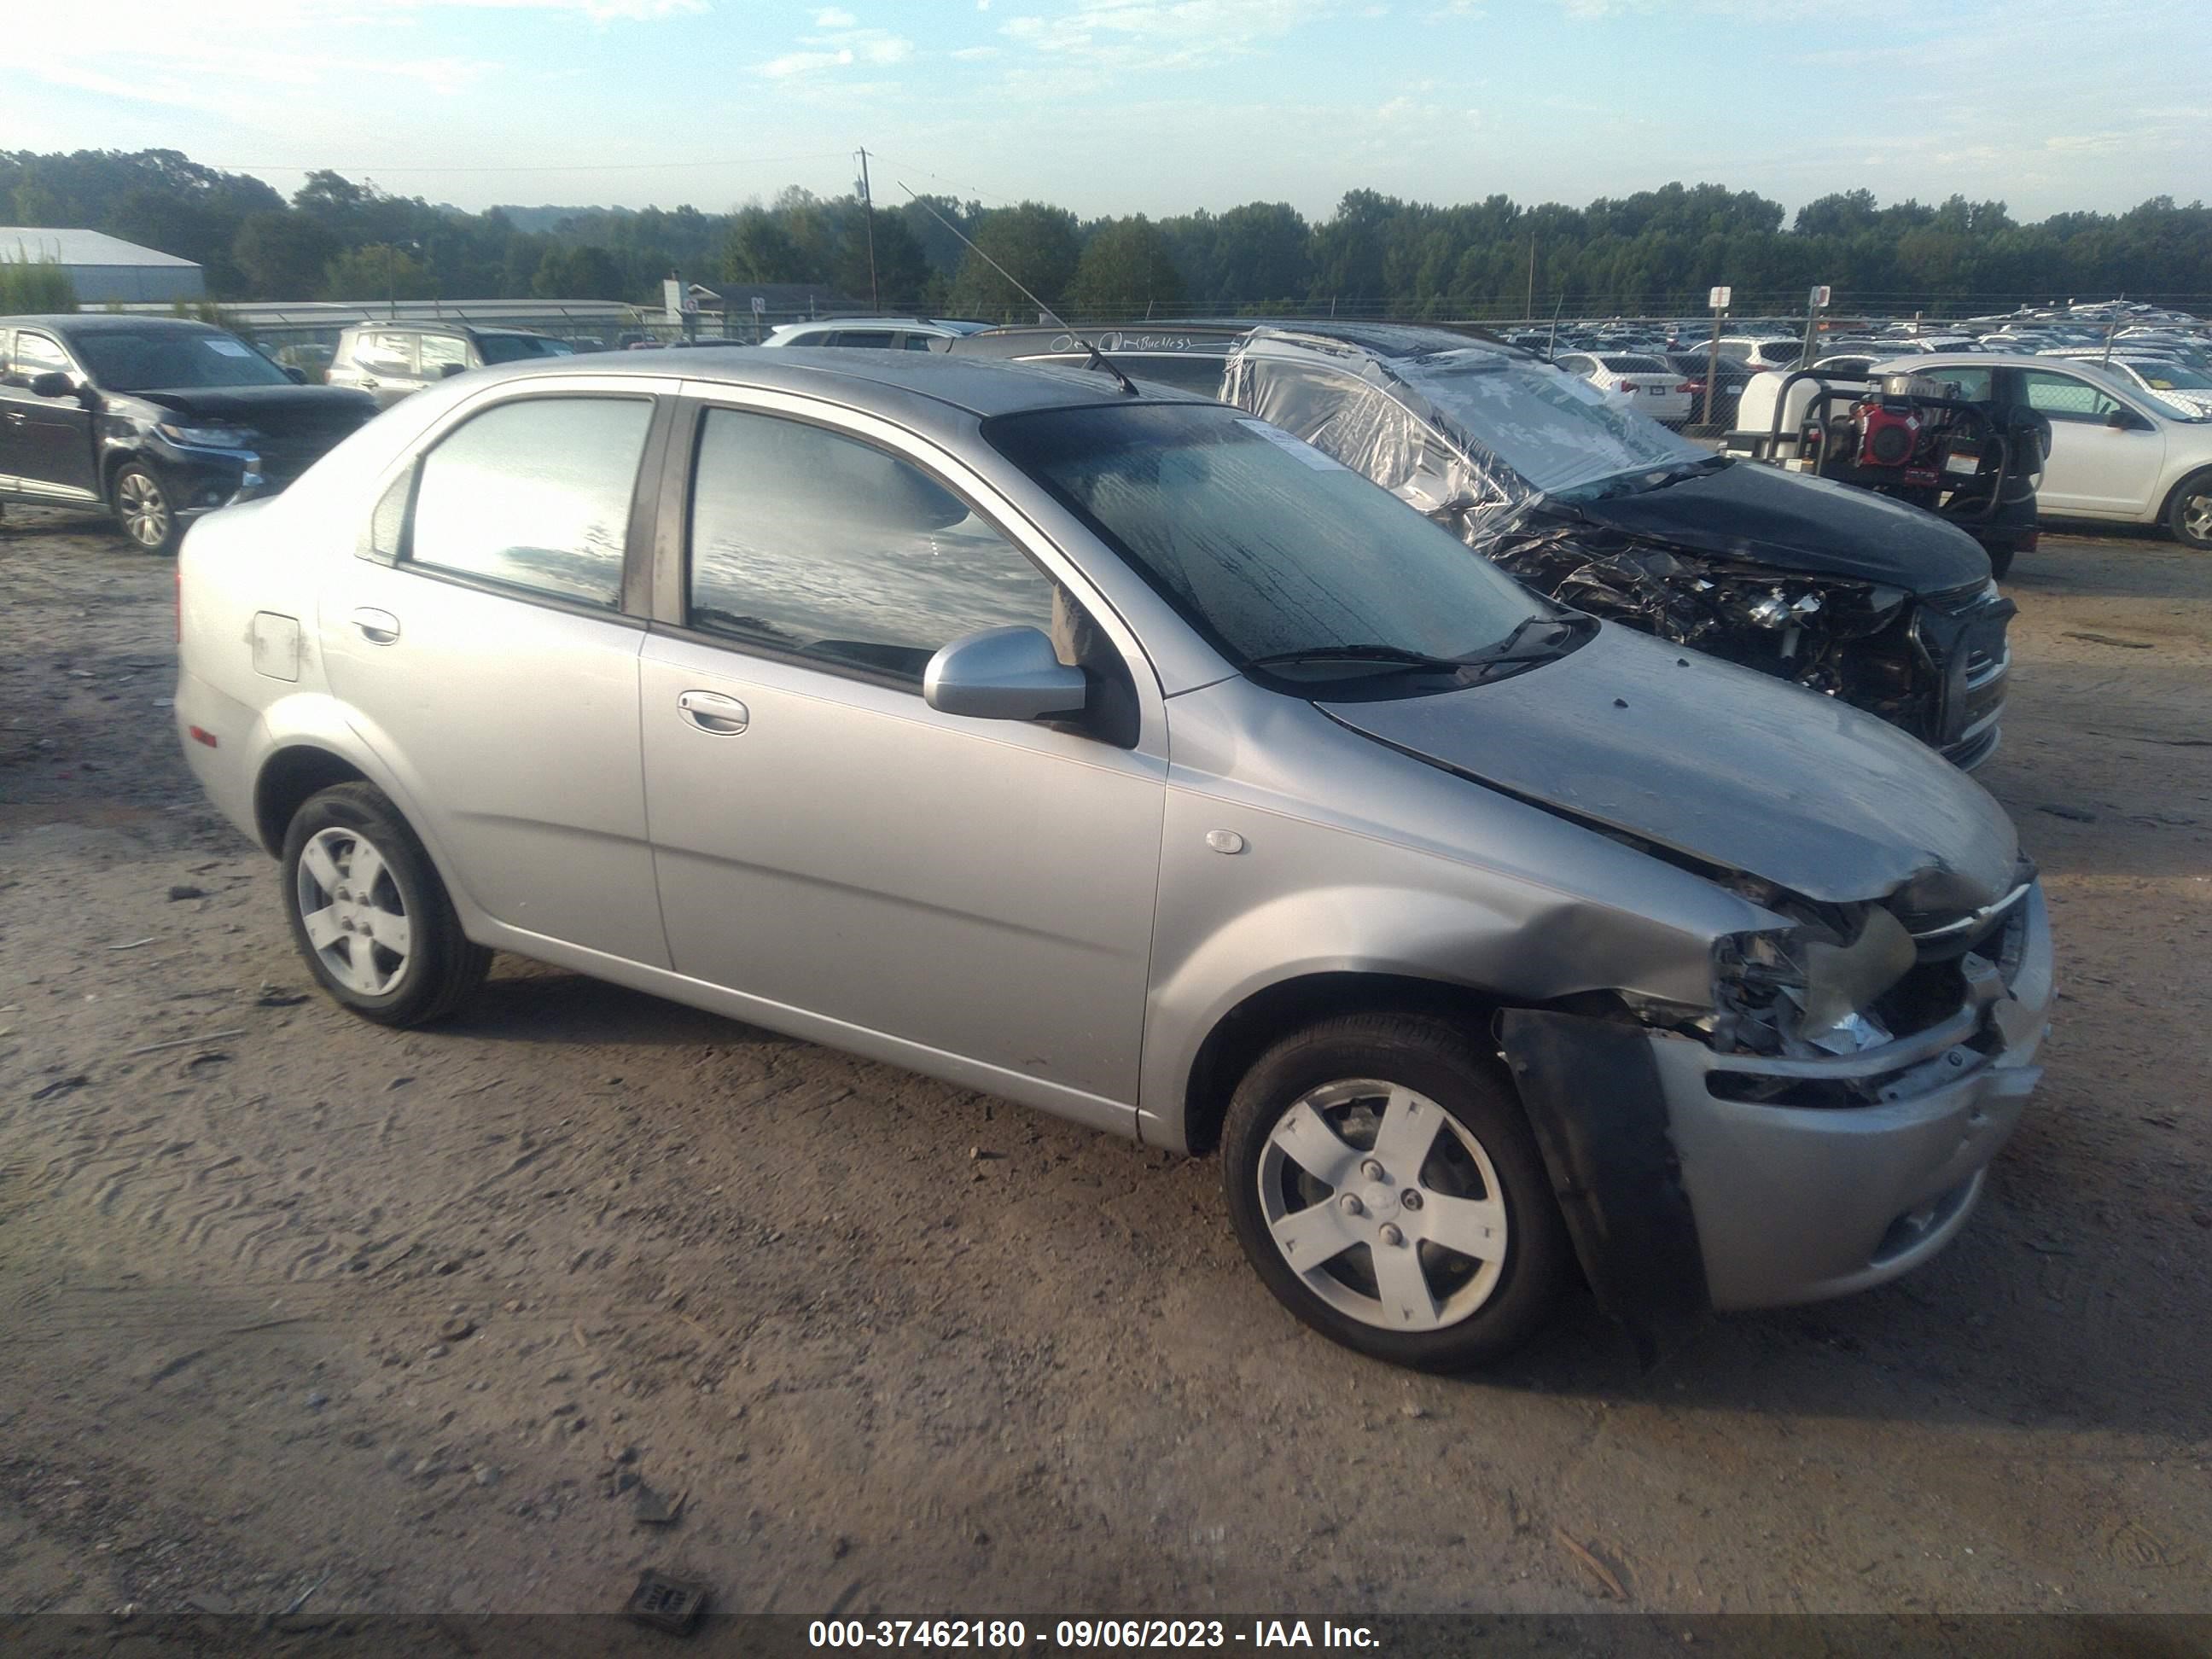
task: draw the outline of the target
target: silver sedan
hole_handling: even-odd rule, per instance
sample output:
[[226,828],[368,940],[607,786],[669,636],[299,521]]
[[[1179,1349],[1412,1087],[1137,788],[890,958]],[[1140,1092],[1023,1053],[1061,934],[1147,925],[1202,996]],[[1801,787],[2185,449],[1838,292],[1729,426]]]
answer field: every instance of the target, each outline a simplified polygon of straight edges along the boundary
[[1370,1355],[1426,1368],[1480,1364],[1523,1342],[1576,1277],[1640,1333],[1687,1315],[1844,1293],[1911,1269],[1962,1226],[2033,1086],[2051,981],[2043,900],[2006,816],[1979,787],[1906,736],[1835,702],[1547,605],[1359,476],[1241,410],[1103,377],[913,353],[787,351],[544,362],[461,378],[386,413],[276,500],[221,511],[193,530],[181,556],[179,733],[206,792],[283,865],[283,900],[301,953],[329,995],[369,1020],[412,1026],[451,1012],[505,950],[906,1066],[1178,1152],[1220,1152],[1228,1212],[1259,1275],[1299,1319]]

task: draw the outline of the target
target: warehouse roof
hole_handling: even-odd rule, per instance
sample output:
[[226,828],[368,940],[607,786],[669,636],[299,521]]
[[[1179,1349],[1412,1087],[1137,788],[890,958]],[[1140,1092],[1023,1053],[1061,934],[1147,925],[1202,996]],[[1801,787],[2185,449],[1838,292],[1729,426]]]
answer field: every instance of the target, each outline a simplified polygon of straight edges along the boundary
[[197,263],[88,229],[0,226],[0,261],[11,262],[48,260],[66,266],[127,266],[197,268]]

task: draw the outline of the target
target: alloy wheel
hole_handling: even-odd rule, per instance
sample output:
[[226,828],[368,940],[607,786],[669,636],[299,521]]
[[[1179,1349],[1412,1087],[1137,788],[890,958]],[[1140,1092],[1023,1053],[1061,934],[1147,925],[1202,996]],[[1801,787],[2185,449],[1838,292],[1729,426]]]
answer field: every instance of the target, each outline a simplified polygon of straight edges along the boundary
[[119,513],[125,532],[134,542],[145,548],[160,549],[168,538],[171,523],[169,505],[158,483],[144,472],[134,470],[125,473],[119,482],[118,491]]
[[2187,538],[2200,545],[2212,544],[2212,491],[2190,495],[2184,500],[2181,514],[2182,526]]
[[295,900],[307,935],[325,970],[347,988],[365,995],[380,995],[392,989],[405,970],[413,939],[404,897],[384,858],[369,841],[352,830],[333,827],[318,831],[304,846],[297,866]]
[[1258,1167],[1259,1197],[1268,1232],[1283,1260],[1311,1292],[1346,1316],[1379,1329],[1407,1332],[1435,1331],[1461,1322],[1480,1310],[1498,1288],[1508,1249],[1509,1224],[1497,1171],[1479,1139],[1431,1098],[1403,1085],[1364,1079],[1335,1080],[1309,1091],[1285,1109],[1270,1135]]

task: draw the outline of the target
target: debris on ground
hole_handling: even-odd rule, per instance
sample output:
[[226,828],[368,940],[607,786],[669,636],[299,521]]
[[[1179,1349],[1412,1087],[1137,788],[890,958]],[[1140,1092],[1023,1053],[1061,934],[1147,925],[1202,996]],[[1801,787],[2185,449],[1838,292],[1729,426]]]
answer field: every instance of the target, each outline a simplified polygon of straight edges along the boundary
[[633,1516],[640,1524],[659,1527],[671,1526],[679,1520],[688,1498],[688,1490],[669,1498],[641,1481],[635,1488],[632,1498]]
[[641,1571],[623,1611],[634,1621],[677,1635],[689,1635],[703,1611],[709,1594],[705,1585],[694,1582],[669,1578],[650,1569]]

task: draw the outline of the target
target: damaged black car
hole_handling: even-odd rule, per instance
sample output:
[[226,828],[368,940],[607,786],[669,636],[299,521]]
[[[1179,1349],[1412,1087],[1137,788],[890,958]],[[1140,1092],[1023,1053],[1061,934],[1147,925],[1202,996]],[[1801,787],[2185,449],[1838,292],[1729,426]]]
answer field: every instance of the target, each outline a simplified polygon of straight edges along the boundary
[[[1126,372],[1189,388],[1219,368],[1217,394],[1389,489],[1537,591],[1563,604],[1785,679],[1878,714],[1972,769],[1997,747],[2009,665],[2007,626],[2016,608],[1996,589],[1986,553],[1957,526],[1898,501],[1717,455],[1648,419],[1607,404],[1596,389],[1514,348],[1439,329],[1380,324],[1165,324],[1104,332],[1095,340]],[[1088,354],[1065,330],[994,330],[953,343],[953,352],[1080,364]]]

